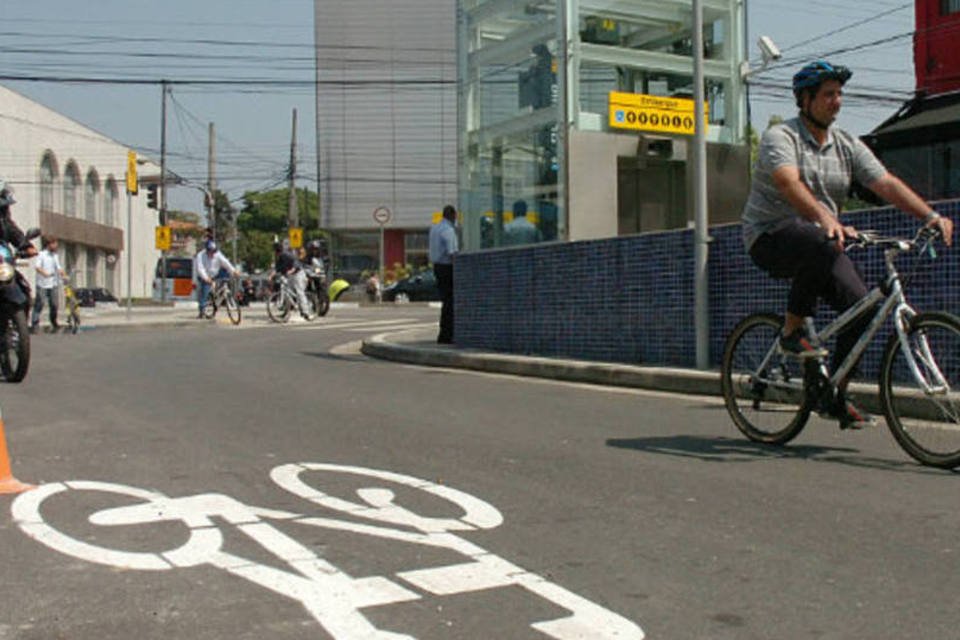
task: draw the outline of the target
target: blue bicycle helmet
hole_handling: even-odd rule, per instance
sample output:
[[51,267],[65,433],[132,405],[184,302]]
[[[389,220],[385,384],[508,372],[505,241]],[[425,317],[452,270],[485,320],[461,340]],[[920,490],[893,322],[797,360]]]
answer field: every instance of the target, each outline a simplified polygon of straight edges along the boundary
[[793,76],[793,90],[796,95],[803,89],[817,87],[825,81],[830,80],[834,80],[839,81],[841,85],[845,84],[852,76],[852,72],[846,67],[838,65],[833,65],[828,62],[822,60],[818,60],[805,66]]
[[217,245],[215,241],[211,239],[210,239],[206,241],[204,246],[207,251],[214,251],[217,249]]

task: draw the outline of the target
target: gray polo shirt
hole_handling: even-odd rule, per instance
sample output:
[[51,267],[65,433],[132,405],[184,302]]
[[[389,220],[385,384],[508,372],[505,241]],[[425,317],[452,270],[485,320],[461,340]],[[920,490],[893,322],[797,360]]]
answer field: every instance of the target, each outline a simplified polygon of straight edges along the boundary
[[822,148],[798,117],[769,128],[762,136],[753,176],[751,191],[742,215],[744,243],[748,250],[761,234],[773,231],[799,214],[782,195],[772,180],[773,171],[783,166],[796,166],[799,170],[801,180],[809,187],[815,198],[838,217],[840,208],[848,196],[853,179],[865,187],[886,175],[886,169],[869,148],[859,139],[844,131],[834,128],[829,128],[827,139]]

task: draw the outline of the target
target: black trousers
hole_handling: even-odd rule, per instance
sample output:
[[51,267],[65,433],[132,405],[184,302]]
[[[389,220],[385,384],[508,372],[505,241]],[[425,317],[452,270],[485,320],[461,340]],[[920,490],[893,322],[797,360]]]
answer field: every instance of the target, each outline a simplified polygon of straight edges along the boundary
[[440,328],[438,338],[438,342],[448,343],[453,341],[454,317],[453,264],[434,264],[434,272],[441,298]]
[[[803,317],[814,316],[819,298],[824,298],[839,315],[867,295],[867,288],[857,267],[832,239],[828,239],[824,230],[810,222],[797,218],[778,230],[760,235],[749,251],[755,264],[775,277],[792,279],[787,306],[787,312]],[[838,335],[832,361],[834,369],[841,364],[871,320],[871,315],[866,312],[846,330]]]

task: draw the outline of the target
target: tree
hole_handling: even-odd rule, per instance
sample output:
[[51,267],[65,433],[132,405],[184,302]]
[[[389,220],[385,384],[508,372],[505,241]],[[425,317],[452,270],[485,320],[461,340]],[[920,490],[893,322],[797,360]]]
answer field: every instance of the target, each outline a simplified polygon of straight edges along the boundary
[[[288,236],[288,213],[289,189],[284,188],[263,192],[246,192],[243,197],[243,204],[237,216],[237,225],[239,230],[238,257],[251,269],[267,269],[273,262],[273,239],[282,240]],[[304,189],[297,191],[298,198],[299,224],[304,230],[304,242],[319,238],[327,240],[329,236],[327,232],[317,229],[317,193]]]

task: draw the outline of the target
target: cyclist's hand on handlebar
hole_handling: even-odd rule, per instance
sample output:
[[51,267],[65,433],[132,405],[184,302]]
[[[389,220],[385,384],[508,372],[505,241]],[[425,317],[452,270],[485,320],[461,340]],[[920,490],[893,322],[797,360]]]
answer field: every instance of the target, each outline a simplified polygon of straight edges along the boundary
[[952,241],[954,228],[953,221],[948,217],[942,215],[928,222],[926,226],[939,232],[945,245],[950,246],[952,245]]
[[820,222],[820,224],[824,231],[828,240],[834,240],[839,248],[843,248],[844,232],[844,228],[837,219],[827,214]]

